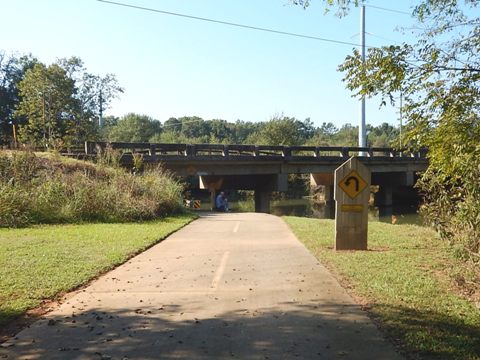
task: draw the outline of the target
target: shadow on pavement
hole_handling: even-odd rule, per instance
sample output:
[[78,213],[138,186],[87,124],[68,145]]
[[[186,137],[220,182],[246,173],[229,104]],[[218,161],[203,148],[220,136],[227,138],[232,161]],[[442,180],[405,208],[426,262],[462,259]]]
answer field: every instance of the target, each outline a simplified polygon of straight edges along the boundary
[[[171,359],[175,358],[200,359],[238,358],[243,359],[333,359],[392,359],[392,351],[375,330],[371,332],[372,324],[362,316],[355,320],[359,307],[350,305],[300,305],[292,303],[287,305],[290,311],[277,311],[273,308],[253,310],[243,309],[206,318],[196,318],[193,310],[177,305],[170,305],[115,311],[94,310],[67,317],[49,317],[36,323],[13,339],[3,344],[0,355],[9,358],[57,358],[80,359],[86,358],[117,359]],[[342,315],[350,312],[354,315],[346,317]]]

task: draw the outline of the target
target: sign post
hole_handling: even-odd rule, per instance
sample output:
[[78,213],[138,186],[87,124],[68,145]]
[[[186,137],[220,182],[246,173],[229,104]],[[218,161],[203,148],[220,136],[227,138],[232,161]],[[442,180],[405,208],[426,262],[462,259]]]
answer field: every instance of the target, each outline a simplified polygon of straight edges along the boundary
[[359,161],[356,157],[352,157],[335,170],[335,183],[334,198],[336,202],[335,217],[335,250],[367,250],[368,217],[368,203],[370,195],[370,188],[371,174],[369,169]]

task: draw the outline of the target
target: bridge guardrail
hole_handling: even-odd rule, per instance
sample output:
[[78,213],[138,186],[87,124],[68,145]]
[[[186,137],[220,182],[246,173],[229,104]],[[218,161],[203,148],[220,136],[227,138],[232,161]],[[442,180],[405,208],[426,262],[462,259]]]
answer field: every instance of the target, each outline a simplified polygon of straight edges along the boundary
[[153,157],[200,157],[204,158],[213,157],[217,158],[224,157],[228,157],[284,159],[310,159],[331,157],[346,158],[362,153],[369,158],[403,158],[426,159],[427,149],[421,149],[418,151],[414,151],[407,149],[399,149],[379,147],[349,147],[327,146],[285,146],[251,145],[235,144],[231,145],[217,144],[181,144],[147,143],[103,142],[85,142],[85,155],[96,155],[104,151],[108,148],[120,151],[125,154],[141,154]]

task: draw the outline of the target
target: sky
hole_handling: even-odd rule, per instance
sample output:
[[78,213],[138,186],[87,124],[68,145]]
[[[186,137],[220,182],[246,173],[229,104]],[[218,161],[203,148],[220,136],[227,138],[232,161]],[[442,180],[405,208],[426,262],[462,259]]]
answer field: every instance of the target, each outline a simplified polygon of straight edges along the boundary
[[[18,54],[30,53],[49,65],[59,58],[79,56],[90,73],[101,75],[114,73],[125,92],[111,104],[105,114],[119,116],[132,112],[148,115],[163,122],[171,117],[199,116],[205,119],[264,121],[281,114],[303,120],[309,117],[317,127],[324,122],[333,122],[338,128],[346,123],[357,124],[359,120],[359,103],[346,88],[337,69],[347,55],[352,53],[353,46],[263,32],[117,6],[94,0],[0,0],[0,31],[3,35],[0,44],[0,50]],[[348,16],[339,19],[331,12],[325,15],[323,2],[318,0],[305,10],[284,0],[114,0],[123,3],[160,10],[337,40],[357,44],[359,40],[359,9],[353,8]],[[414,21],[407,15],[367,6],[366,11],[366,41],[368,46],[377,46],[413,40],[397,28],[411,26]],[[375,126],[385,122],[398,126],[399,120],[397,109],[390,107],[379,109],[379,99],[367,100],[366,123]],[[369,5],[410,12],[412,2],[408,0],[397,1],[371,0]]]

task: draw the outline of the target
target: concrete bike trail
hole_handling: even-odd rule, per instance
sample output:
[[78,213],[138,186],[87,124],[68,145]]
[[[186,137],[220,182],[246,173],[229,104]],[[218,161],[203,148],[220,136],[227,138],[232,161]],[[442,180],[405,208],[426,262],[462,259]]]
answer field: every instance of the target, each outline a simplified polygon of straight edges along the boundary
[[398,360],[403,359],[382,336],[366,315],[331,275],[304,247],[280,218],[265,214],[249,213],[206,214],[148,250],[71,295],[64,303],[0,347],[0,358],[13,359],[307,359],[380,359]]

